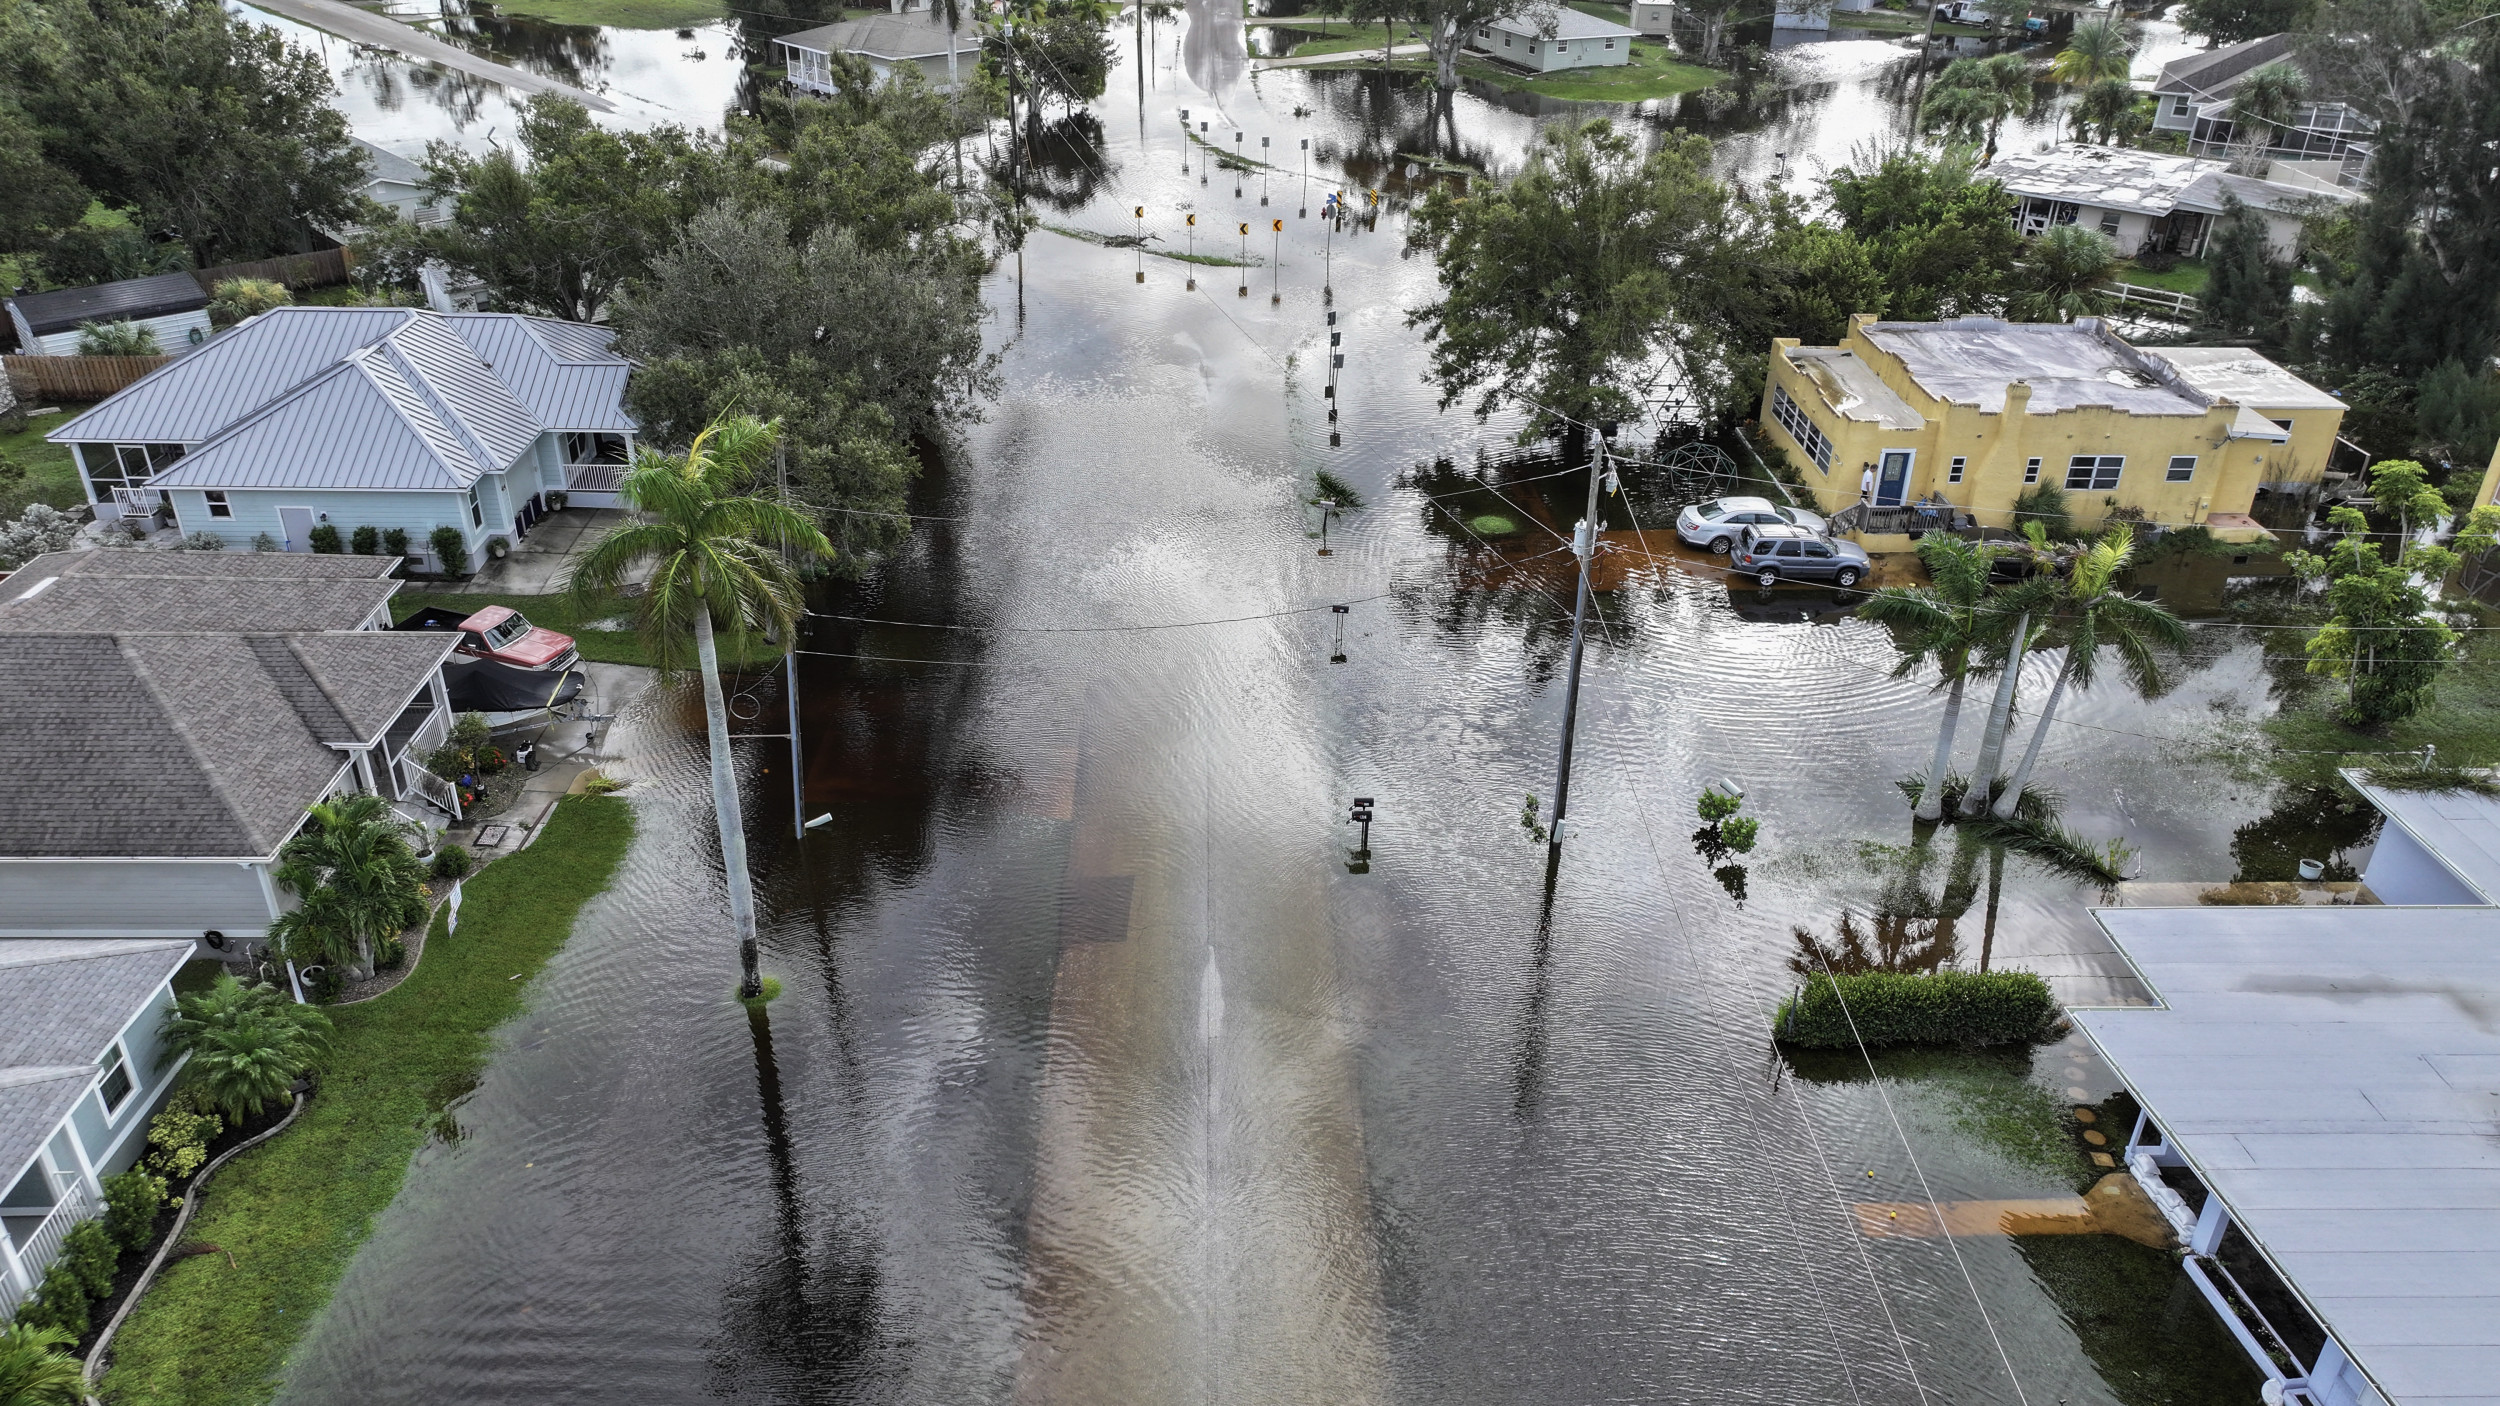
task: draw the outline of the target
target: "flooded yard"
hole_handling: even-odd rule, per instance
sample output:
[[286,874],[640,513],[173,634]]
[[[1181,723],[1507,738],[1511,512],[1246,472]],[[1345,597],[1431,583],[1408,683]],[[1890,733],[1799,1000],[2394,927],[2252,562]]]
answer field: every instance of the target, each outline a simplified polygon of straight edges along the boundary
[[[2074,1003],[2142,997],[2084,909],[2099,895],[2028,860],[1912,828],[1896,781],[1924,766],[1940,701],[1833,592],[1755,590],[1675,547],[1646,464],[1625,467],[1581,696],[1570,839],[1556,867],[1521,822],[1524,797],[1551,798],[1573,582],[1558,539],[1583,482],[1512,454],[1509,424],[1438,412],[1405,311],[1428,297],[1431,267],[1402,255],[1402,206],[1436,159],[1510,170],[1544,115],[1363,72],[1251,71],[1231,12],[1200,0],[1114,73],[1096,139],[1057,147],[1058,221],[1100,233],[1253,225],[1277,261],[1236,276],[1042,232],[987,285],[1008,391],[918,494],[911,545],[863,585],[824,597],[800,671],[806,813],[834,821],[795,840],[785,742],[741,743],[770,970],[786,993],[752,1022],[734,1001],[700,748],[658,699],[626,724],[644,836],[457,1114],[458,1137],[430,1146],[294,1363],[286,1400],[961,1402],[2253,1402],[2258,1380],[2164,1253],[2112,1236],[1895,1238],[1862,1234],[1858,1205],[2075,1195],[2118,1088],[2079,1037],[2028,1051],[1790,1060],[1768,1038],[1772,1008],[1820,960],[2036,970]],[[2171,691],[2144,701],[2111,681],[2067,701],[2040,764],[2071,828],[2138,848],[2144,879],[2231,878],[2303,814],[2212,760],[2218,731],[2273,708],[2274,631],[2213,627]],[[1804,182],[1898,122],[1909,55],[1887,40],[1784,50],[1791,87],[1750,107],[1696,93],[1638,122],[1714,129],[1735,172]],[[1764,840],[1734,864],[1695,845],[1694,798],[1721,780],[1740,787]],[[1313,152],[1314,177],[1233,180],[1182,139],[1180,108],[1225,146]],[[1334,174],[1383,192],[1380,218],[1331,231],[1316,216]],[[1323,468],[1361,497],[1319,532]],[[752,682],[760,733],[783,714],[771,678]],[[1346,818],[1357,796],[1375,803],[1367,858]]]

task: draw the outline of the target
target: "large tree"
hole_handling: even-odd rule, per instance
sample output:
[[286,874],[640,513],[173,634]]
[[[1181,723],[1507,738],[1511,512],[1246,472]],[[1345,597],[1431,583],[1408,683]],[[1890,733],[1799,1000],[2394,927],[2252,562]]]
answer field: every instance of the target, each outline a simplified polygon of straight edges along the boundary
[[2225,45],[2303,28],[2314,5],[2314,0],[2186,0],[2178,16],[2185,29]]
[[2165,687],[2161,654],[2185,649],[2190,635],[2186,625],[2160,603],[2134,597],[2122,589],[2119,579],[2133,559],[2132,529],[2119,523],[2074,558],[2064,575],[2053,579],[2046,594],[2052,633],[2066,644],[2065,658],[2034,723],[2032,735],[2021,760],[1992,810],[1998,820],[2013,818],[2068,686],[2088,690],[2097,679],[2101,650],[2113,650],[2130,683],[2149,696]]
[[1922,153],[1905,148],[1864,154],[1830,174],[1826,191],[1842,227],[1864,244],[1889,293],[1886,316],[1904,320],[1936,320],[1999,310],[2004,279],[2024,247],[2011,219],[2013,200],[1998,181],[1978,177],[1971,152]]
[[645,453],[619,486],[635,519],[607,533],[573,559],[565,584],[585,604],[608,601],[639,573],[646,584],[634,601],[636,624],[663,670],[698,669],[705,703],[716,819],[742,972],[738,995],[751,998],[762,993],[757,925],[715,636],[722,629],[738,641],[767,630],[794,647],[804,597],[796,562],[828,558],[834,549],[803,513],[783,499],[758,494],[772,461],[777,426],[739,415],[704,429],[681,457]]
[[1966,689],[1984,645],[2004,626],[1991,595],[1992,548],[1944,534],[1929,534],[1919,543],[1919,555],[1931,582],[1926,586],[1888,586],[1870,596],[1857,613],[1890,629],[1897,654],[1894,678],[1907,678],[1932,664],[1947,695],[1932,757],[1921,784],[1914,817],[1928,822],[1941,819],[1947,776]]
[[2228,336],[2252,338],[2268,345],[2281,342],[2292,308],[2294,269],[2271,253],[2264,219],[2226,193],[2225,210],[2207,248],[2208,282],[2198,298],[2198,323]]

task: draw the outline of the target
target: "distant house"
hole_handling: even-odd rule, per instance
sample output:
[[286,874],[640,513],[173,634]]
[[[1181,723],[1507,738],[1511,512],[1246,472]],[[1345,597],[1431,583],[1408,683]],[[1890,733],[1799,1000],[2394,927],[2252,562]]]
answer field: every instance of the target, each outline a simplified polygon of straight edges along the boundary
[[[1773,16],[1773,29],[1824,31],[1831,27],[1833,15],[1837,13],[1862,13],[1873,9],[1873,0],[1776,0]],[[1645,28],[1641,31],[1646,35],[1649,31]]]
[[130,321],[153,331],[161,353],[178,357],[203,344],[213,330],[206,310],[210,297],[192,273],[178,272],[78,288],[20,295],[5,301],[20,349],[34,355],[76,355],[80,328],[90,322]]
[[1672,37],[1676,6],[1669,0],[1635,0],[1631,7],[1632,26],[1641,37],[1665,39]]
[[2261,144],[2243,130],[2233,111],[2233,94],[2254,70],[2277,61],[2298,66],[2297,47],[2291,35],[2272,35],[2193,54],[2167,63],[2154,86],[2156,130],[2188,134],[2190,154],[2209,157],[2238,154],[2244,147],[2262,152],[2272,179],[2302,179],[2326,185],[2358,186],[2368,163],[2376,125],[2347,103],[2313,95],[2280,127],[2269,127]]
[[471,563],[525,535],[558,490],[582,507],[610,504],[636,428],[621,402],[629,363],[612,349],[613,333],[604,328],[512,314],[440,314],[415,309],[287,307],[262,314],[221,335],[199,354],[162,367],[46,436],[71,448],[99,518],[168,513],[184,532],[214,532],[229,550],[244,550],[262,533],[288,552],[310,551],[312,530],[327,523],[346,538],[357,525],[404,529],[420,557],[436,527],[458,528]]
[[1822,512],[1834,513],[1858,503],[1863,475],[1875,475],[1874,507],[1940,501],[1990,527],[2010,527],[2016,498],[2042,483],[2065,490],[2075,518],[2091,526],[2113,507],[2135,507],[2157,526],[2202,526],[2222,540],[2250,540],[2267,534],[2248,514],[2257,493],[2320,478],[2344,413],[2343,403],[2245,348],[2133,348],[2093,317],[2066,324],[2024,324],[1983,317],[1929,323],[1881,322],[1859,315],[1838,347],[1807,347],[1784,337],[1773,344],[1760,421],[1800,470]]
[[102,1214],[102,1180],[129,1167],[145,1148],[145,1129],[183,1065],[159,1068],[158,1028],[174,1001],[170,980],[195,950],[189,940],[82,939],[0,942],[0,1318],[9,1314],[37,1287],[71,1227]]
[[1640,36],[1637,30],[1594,17],[1566,6],[1554,9],[1542,20],[1532,15],[1515,15],[1489,21],[1477,28],[1467,48],[1503,63],[1539,74],[1578,68],[1629,64],[1631,42]]
[[[863,60],[884,81],[907,69],[916,69],[936,90],[948,91],[949,30],[924,0],[891,0],[895,8],[887,14],[837,22],[774,39],[791,86],[803,92],[833,93],[831,55],[844,54]],[[979,57],[982,28],[968,9],[964,26],[952,36],[958,74],[968,78]]]
[[2044,152],[2008,153],[1981,170],[1982,175],[1999,181],[2018,201],[2015,217],[2022,234],[2033,237],[2056,225],[2081,225],[2109,237],[2124,257],[2160,252],[2193,258],[2204,252],[2216,221],[2233,198],[2264,220],[2269,250],[2287,262],[2295,257],[2304,217],[2350,202],[2350,193],[2310,183],[2293,184],[2233,174],[2227,162],[2082,143],[2065,143]]
[[275,856],[319,800],[362,790],[404,804],[413,819],[431,805],[450,818],[457,804],[420,763],[446,736],[451,710],[441,671],[458,635],[368,628],[389,597],[391,558],[119,551],[44,556],[0,583],[0,855],[0,938],[257,936],[292,903],[273,883]]
[[424,172],[417,163],[360,138],[354,142],[364,156],[369,176],[359,191],[367,198],[387,208],[399,217],[421,225],[440,223],[452,217],[448,202],[429,193]]

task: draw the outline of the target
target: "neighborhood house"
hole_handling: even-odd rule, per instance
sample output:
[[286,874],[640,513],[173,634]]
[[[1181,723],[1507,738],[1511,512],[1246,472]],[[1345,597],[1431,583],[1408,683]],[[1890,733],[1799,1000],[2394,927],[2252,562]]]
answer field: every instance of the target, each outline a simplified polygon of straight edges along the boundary
[[1626,65],[1631,59],[1630,46],[1638,31],[1560,6],[1542,18],[1528,13],[1491,20],[1479,26],[1467,47],[1499,61],[1534,72],[1553,72],[1573,68]]
[[2187,134],[2192,156],[2225,156],[2253,151],[2268,162],[2268,176],[2281,180],[2304,179],[2331,185],[2357,186],[2367,167],[2376,126],[2348,103],[2325,98],[2304,99],[2283,122],[2260,122],[2246,132],[2234,109],[2234,94],[2253,72],[2273,62],[2299,68],[2297,48],[2291,35],[2271,35],[2197,53],[2166,63],[2154,87],[2154,130]]
[[2080,143],[2066,143],[2045,152],[2005,154],[1979,173],[1999,182],[2018,200],[2015,218],[2024,236],[2037,236],[2055,225],[2079,225],[2107,236],[2125,258],[2164,253],[2190,259],[2203,255],[2216,221],[2234,200],[2264,222],[2268,249],[2286,262],[2296,257],[2304,217],[2348,202],[2352,197],[2336,187],[2298,178],[2292,183],[2233,174],[2229,162]]
[[1864,475],[1874,474],[1873,507],[1895,507],[1919,500],[1948,504],[1990,526],[2012,526],[2015,499],[2041,484],[2065,489],[2073,516],[2088,527],[2114,507],[2137,508],[2158,525],[2206,527],[2225,540],[2251,540],[2265,531],[2247,516],[2257,494],[2319,481],[2341,424],[2344,404],[2253,352],[2237,348],[2134,348],[2093,317],[2066,324],[2020,324],[1983,316],[1936,323],[1880,322],[1860,314],[1838,347],[1808,347],[1786,337],[1775,341],[1760,420],[1799,467],[1824,513],[1857,504]]
[[938,91],[949,91],[948,57],[951,40],[958,75],[968,76],[980,57],[982,27],[968,6],[962,28],[952,34],[925,0],[892,0],[893,9],[887,14],[841,21],[777,38],[773,42],[784,65],[789,84],[802,91],[824,94],[836,92],[830,55],[845,54],[863,60],[882,82],[908,69],[916,70]]
[[403,308],[281,307],[246,321],[189,357],[169,363],[47,435],[72,449],[87,496],[103,521],[134,517],[216,535],[228,550],[248,550],[259,536],[288,552],[312,551],[315,529],[326,524],[346,539],[358,525],[406,531],[412,554],[439,571],[429,541],[436,528],[452,527],[470,564],[510,548],[548,509],[548,494],[563,492],[578,506],[611,505],[636,429],[621,400],[629,366],[604,328],[512,314],[451,314]]

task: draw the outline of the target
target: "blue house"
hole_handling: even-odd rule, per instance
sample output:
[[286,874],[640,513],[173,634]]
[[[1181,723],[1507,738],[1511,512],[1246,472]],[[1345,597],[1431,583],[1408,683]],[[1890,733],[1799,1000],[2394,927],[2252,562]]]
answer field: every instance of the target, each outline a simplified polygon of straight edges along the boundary
[[180,1060],[160,1066],[159,1025],[174,1001],[170,982],[194,951],[190,940],[0,940],[0,1319],[4,1319],[41,1280],[71,1227],[103,1212],[101,1180],[128,1168],[144,1150],[146,1126],[181,1070]]
[[610,506],[637,427],[622,405],[629,364],[604,328],[512,314],[440,314],[420,309],[284,307],[254,317],[53,430],[47,437],[71,448],[100,521],[136,516],[220,537],[228,550],[246,550],[263,534],[286,551],[309,552],[314,528],[327,524],[346,539],[358,525],[407,531],[413,557],[435,570],[427,540],[439,526],[456,527],[472,565],[521,539],[561,491],[577,506]]

